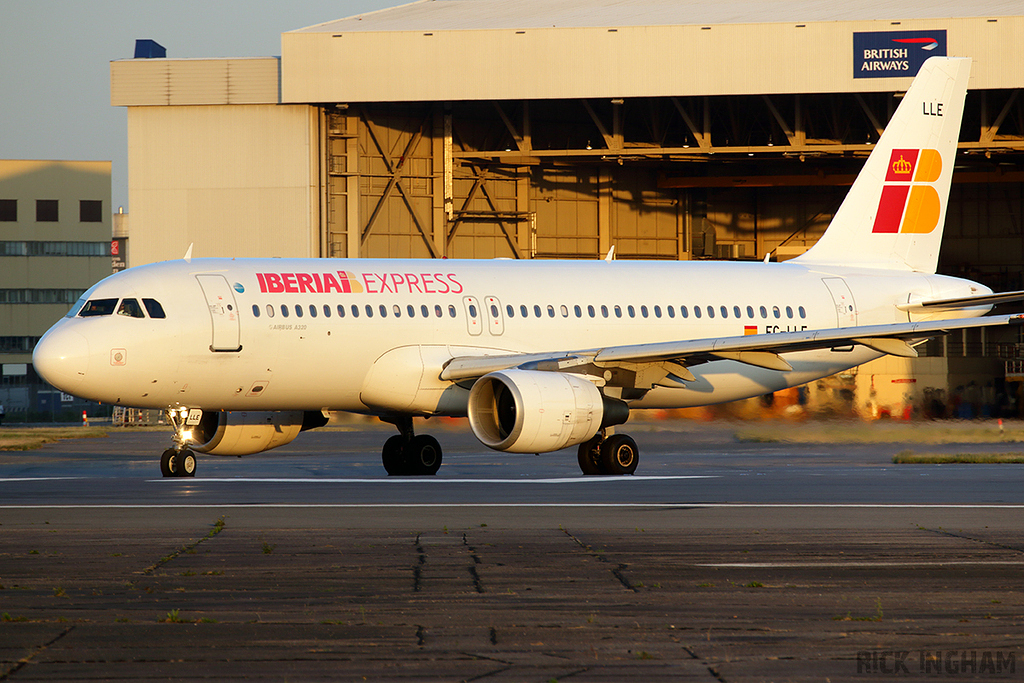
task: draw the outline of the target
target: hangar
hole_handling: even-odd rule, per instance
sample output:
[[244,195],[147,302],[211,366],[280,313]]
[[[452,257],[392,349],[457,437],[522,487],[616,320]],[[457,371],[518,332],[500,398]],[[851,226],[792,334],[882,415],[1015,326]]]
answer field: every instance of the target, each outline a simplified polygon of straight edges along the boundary
[[[131,265],[176,257],[194,242],[197,255],[467,258],[601,258],[614,246],[618,257],[642,259],[785,259],[804,252],[821,233],[923,59],[935,54],[973,57],[974,62],[939,271],[973,278],[999,290],[1024,288],[1024,168],[1024,62],[1013,57],[1024,33],[1024,18],[1015,2],[908,2],[893,6],[857,0],[835,7],[811,0],[706,2],[663,0],[623,3],[612,0],[423,0],[283,33],[281,56],[256,59],[130,59],[111,63],[111,104],[128,107],[129,191],[132,220]],[[1004,362],[1020,355],[1014,333],[969,333],[928,344],[928,357],[871,374],[894,380],[857,387],[857,404],[923,403],[925,390],[1003,383]]]

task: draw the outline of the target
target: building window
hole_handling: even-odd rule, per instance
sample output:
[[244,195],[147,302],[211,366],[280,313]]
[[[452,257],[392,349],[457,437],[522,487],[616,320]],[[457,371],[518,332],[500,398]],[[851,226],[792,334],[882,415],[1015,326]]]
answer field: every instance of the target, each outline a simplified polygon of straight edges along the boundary
[[17,199],[0,199],[0,222],[13,222],[17,221]]
[[52,199],[40,199],[36,201],[36,222],[58,222],[58,200]]
[[102,200],[80,200],[80,222],[102,222]]

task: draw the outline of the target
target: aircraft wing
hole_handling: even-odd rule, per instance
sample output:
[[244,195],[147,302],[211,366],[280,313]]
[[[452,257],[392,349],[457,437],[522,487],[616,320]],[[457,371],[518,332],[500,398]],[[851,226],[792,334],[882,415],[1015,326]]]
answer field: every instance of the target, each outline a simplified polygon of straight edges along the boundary
[[635,344],[584,350],[543,353],[456,357],[446,364],[440,375],[440,379],[457,381],[476,378],[491,372],[517,367],[540,370],[565,371],[578,366],[590,364],[606,367],[626,364],[671,363],[670,373],[684,380],[693,379],[686,367],[718,359],[734,360],[759,367],[783,371],[793,370],[780,354],[792,352],[848,346],[859,344],[883,353],[906,357],[916,357],[917,353],[908,342],[919,341],[958,330],[1024,323],[1024,314],[1007,315],[910,323],[900,323],[677,341]]

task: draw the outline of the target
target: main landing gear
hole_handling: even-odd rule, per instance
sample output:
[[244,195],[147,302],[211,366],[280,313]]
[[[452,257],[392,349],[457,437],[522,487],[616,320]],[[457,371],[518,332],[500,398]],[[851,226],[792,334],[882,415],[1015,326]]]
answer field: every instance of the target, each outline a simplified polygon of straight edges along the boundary
[[382,453],[382,461],[385,469],[390,476],[435,475],[442,463],[442,450],[438,441],[432,435],[414,435],[411,416],[399,416],[392,418],[380,418],[395,425],[401,433],[391,437],[385,442]]
[[191,431],[187,425],[189,413],[188,409],[176,410],[170,409],[165,412],[168,420],[175,429],[174,439],[174,446],[164,451],[161,457],[160,469],[163,477],[194,477],[196,470],[196,458],[194,452],[188,449],[187,445],[191,437]]
[[637,467],[639,459],[639,452],[636,442],[626,434],[609,434],[610,430],[604,430],[596,435],[590,440],[579,445],[578,452],[578,460],[581,471],[585,475],[630,475],[634,473]]

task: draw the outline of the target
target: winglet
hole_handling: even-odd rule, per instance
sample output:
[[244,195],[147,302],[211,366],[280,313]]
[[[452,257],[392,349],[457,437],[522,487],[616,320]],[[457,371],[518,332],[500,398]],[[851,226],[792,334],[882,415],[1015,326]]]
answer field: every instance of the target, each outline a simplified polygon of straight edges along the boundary
[[615,247],[616,246],[612,245],[609,250],[605,258],[603,259],[607,262],[610,262],[614,260]]
[[187,262],[185,263],[190,263],[192,258],[192,254],[193,248],[194,243],[190,243],[190,244],[183,258]]

